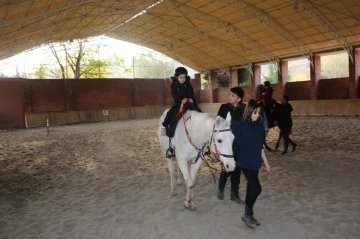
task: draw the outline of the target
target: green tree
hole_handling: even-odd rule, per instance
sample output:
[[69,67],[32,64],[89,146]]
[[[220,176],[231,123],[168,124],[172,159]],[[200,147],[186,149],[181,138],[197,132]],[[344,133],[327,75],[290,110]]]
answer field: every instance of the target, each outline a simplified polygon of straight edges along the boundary
[[238,85],[241,87],[246,86],[250,86],[252,81],[252,76],[251,71],[247,68],[240,68],[236,71],[238,71]]
[[174,74],[174,69],[180,64],[173,60],[167,60],[161,55],[154,52],[147,52],[147,53],[139,55],[134,56],[133,65],[134,63],[134,78],[168,78]]
[[321,57],[321,78],[324,79],[337,78],[348,77],[349,75],[349,61],[347,53],[341,53],[343,54],[330,55]]
[[[124,68],[124,72],[128,72],[132,70],[125,67],[124,60],[118,56],[112,56],[107,59],[99,59],[99,52],[101,48],[106,46],[98,44],[94,45],[89,44],[86,39],[81,39],[79,40],[74,40],[70,42],[53,43],[49,44],[50,49],[56,60],[60,69],[61,74],[61,78],[73,78],[77,79],[82,78],[104,78],[113,77],[114,68]],[[52,70],[53,75],[59,76],[58,70]]]
[[105,61],[97,60],[93,59],[89,59],[87,63],[87,65],[83,65],[82,69],[81,69],[83,73],[81,76],[81,78],[108,78],[110,74],[109,67],[108,63]]
[[49,73],[49,71],[48,67],[44,64],[43,63],[41,64],[36,68],[34,73],[32,74],[34,78],[39,79],[46,79]]
[[207,73],[203,73],[201,74],[200,74],[202,89],[209,89],[210,85],[209,74]]
[[262,74],[263,80],[264,81],[269,81],[271,84],[278,83],[278,74],[277,69],[275,65],[276,64],[268,64],[268,70],[269,70],[267,74]]

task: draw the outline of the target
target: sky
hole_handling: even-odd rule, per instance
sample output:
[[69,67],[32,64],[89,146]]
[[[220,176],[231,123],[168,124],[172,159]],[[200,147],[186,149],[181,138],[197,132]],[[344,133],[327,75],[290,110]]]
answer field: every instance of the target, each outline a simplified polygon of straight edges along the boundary
[[[16,75],[17,68],[19,72],[31,73],[39,64],[53,62],[55,65],[56,63],[55,59],[47,45],[44,45],[39,47],[32,50],[26,51],[9,58],[0,61],[0,73],[4,74],[9,77]],[[107,55],[111,55],[115,53],[125,60],[125,64],[128,66],[132,66],[133,62],[133,56],[145,54],[154,50],[134,44],[119,40],[103,36],[100,36],[87,39],[94,43],[99,42],[102,44],[110,46],[102,49],[100,54],[104,57]],[[160,53],[164,58],[164,59],[171,60],[171,59]],[[189,68],[188,69],[190,73],[194,73],[195,71]]]

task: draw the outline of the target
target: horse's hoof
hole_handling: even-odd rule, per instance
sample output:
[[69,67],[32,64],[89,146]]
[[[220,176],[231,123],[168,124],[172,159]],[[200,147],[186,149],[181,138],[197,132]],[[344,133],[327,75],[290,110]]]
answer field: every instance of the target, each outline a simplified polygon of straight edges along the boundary
[[188,206],[188,207],[185,205],[184,204],[184,208],[190,211],[195,211],[198,209],[196,207]]
[[176,192],[172,192],[171,195],[171,197],[173,197],[177,196],[177,193]]

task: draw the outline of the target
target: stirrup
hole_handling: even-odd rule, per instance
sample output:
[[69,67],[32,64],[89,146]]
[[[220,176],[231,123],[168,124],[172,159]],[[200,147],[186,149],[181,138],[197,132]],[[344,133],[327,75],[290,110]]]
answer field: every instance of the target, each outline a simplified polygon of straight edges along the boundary
[[171,158],[175,157],[175,150],[171,147],[169,147],[166,151],[166,158],[172,159]]

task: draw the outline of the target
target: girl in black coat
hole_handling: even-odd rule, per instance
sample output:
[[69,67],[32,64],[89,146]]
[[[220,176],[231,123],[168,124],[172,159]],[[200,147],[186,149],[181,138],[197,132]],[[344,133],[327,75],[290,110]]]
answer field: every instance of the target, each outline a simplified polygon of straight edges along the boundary
[[292,149],[293,153],[298,145],[295,142],[291,140],[289,136],[292,128],[292,120],[291,113],[293,109],[291,105],[288,101],[289,101],[289,97],[285,95],[282,99],[280,104],[274,100],[273,101],[273,102],[275,106],[276,117],[278,122],[278,126],[281,132],[281,136],[283,137],[284,141],[284,152],[283,150],[282,155],[286,154],[288,150],[288,145],[291,144],[293,148]]
[[183,67],[178,67],[175,71],[174,77],[171,77],[172,81],[171,90],[174,101],[174,103],[170,110],[168,111],[166,116],[162,124],[164,127],[162,130],[162,134],[165,135],[166,129],[174,118],[179,110],[182,103],[186,104],[186,109],[195,110],[201,112],[196,103],[194,95],[193,89],[190,83],[190,77],[186,74],[188,74],[187,70]]

